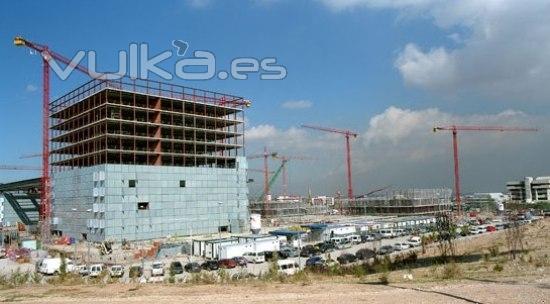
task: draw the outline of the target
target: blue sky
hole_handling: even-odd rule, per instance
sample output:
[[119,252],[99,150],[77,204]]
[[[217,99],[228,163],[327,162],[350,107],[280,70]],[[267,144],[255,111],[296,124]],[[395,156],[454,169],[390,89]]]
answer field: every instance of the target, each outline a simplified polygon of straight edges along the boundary
[[[38,159],[20,160],[18,155],[40,151],[41,70],[39,57],[11,44],[15,34],[48,45],[59,53],[71,56],[78,50],[96,50],[100,69],[111,70],[116,68],[116,51],[126,50],[131,42],[148,43],[153,54],[172,49],[171,40],[178,39],[188,41],[191,50],[206,50],[215,53],[218,66],[227,67],[232,58],[248,56],[257,58],[274,57],[289,70],[287,79],[275,81],[258,80],[256,75],[247,80],[174,81],[184,85],[236,94],[250,98],[254,104],[246,116],[252,133],[248,153],[258,152],[264,144],[272,145],[288,154],[318,154],[319,147],[311,144],[301,145],[304,140],[326,144],[329,177],[317,180],[300,173],[312,165],[297,164],[291,173],[296,185],[292,190],[298,193],[308,186],[320,189],[338,182],[343,168],[340,142],[333,144],[337,139],[292,128],[303,123],[314,123],[357,130],[362,136],[354,145],[354,155],[357,159],[359,187],[369,188],[384,182],[406,186],[450,186],[448,138],[422,145],[440,144],[440,154],[433,155],[418,151],[396,157],[399,167],[394,167],[395,160],[383,158],[385,153],[367,156],[369,150],[404,149],[400,135],[417,142],[414,136],[397,134],[397,141],[389,135],[380,136],[372,119],[378,115],[380,124],[391,116],[387,109],[398,109],[389,125],[428,115],[425,109],[437,109],[446,122],[532,122],[541,125],[549,111],[545,97],[547,89],[539,84],[536,76],[531,85],[511,86],[504,74],[520,74],[522,67],[529,66],[529,72],[548,71],[548,61],[535,54],[521,54],[531,49],[522,38],[503,45],[494,36],[513,35],[514,20],[533,16],[542,2],[532,1],[533,12],[517,10],[510,1],[503,1],[504,13],[489,5],[475,18],[468,17],[467,10],[478,11],[473,1],[465,1],[463,11],[444,1],[387,1],[351,0],[189,1],[157,1],[99,1],[76,3],[72,1],[16,1],[0,3],[0,52],[1,82],[0,103],[2,116],[0,164],[40,164]],[[489,179],[488,187],[478,187],[476,167],[470,169],[471,182],[465,181],[467,190],[477,191],[502,190],[502,181],[533,172],[536,165],[522,164],[503,172],[506,177]],[[52,80],[52,97],[60,96],[87,78],[76,74],[67,81]],[[2,171],[0,182],[31,175],[32,173]],[[482,159],[484,150],[476,150],[472,141],[471,158]],[[379,181],[372,179],[372,170],[389,173]],[[297,101],[308,106],[300,109],[284,107]],[[512,111],[513,120],[499,118],[502,111]],[[511,72],[500,70],[499,62],[516,68]],[[169,68],[175,64],[172,57],[160,66]],[[275,138],[259,134],[257,130],[269,130]],[[410,177],[426,174],[423,183]],[[329,191],[343,190],[343,186],[328,186]],[[519,57],[531,59],[515,63],[509,61]],[[434,161],[433,172],[422,169]],[[486,34],[488,24],[494,27],[493,35]],[[502,161],[513,159],[515,154],[511,152]],[[508,52],[494,52],[497,45]],[[498,141],[493,141],[495,151],[500,150]],[[405,174],[396,174],[403,168],[410,170]],[[428,126],[436,121],[422,121]],[[393,146],[379,146],[389,141]]]

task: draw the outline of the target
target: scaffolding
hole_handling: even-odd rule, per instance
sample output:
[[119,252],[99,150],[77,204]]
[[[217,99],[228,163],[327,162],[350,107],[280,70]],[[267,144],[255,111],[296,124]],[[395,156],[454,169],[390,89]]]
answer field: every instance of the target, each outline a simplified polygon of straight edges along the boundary
[[381,191],[364,197],[351,200],[345,199],[338,200],[336,204],[341,206],[345,213],[360,215],[414,215],[433,214],[452,210],[452,204],[451,200],[452,190],[444,187],[439,189],[414,189],[392,190]]
[[332,209],[327,205],[313,205],[302,200],[298,201],[270,201],[267,205],[265,202],[261,201],[252,202],[249,207],[251,213],[261,214],[265,218],[297,217],[311,215],[324,215],[329,214]]
[[92,80],[62,97],[50,103],[51,160],[52,168],[57,171],[101,164],[121,164],[167,166],[235,168],[237,156],[244,156],[244,108],[248,103],[241,97],[148,80],[123,78],[115,81]]

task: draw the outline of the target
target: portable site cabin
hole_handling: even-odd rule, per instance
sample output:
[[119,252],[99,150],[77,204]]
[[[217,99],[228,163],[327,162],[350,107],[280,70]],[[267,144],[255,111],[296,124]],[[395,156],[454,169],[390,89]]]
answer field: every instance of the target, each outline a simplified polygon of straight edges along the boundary
[[301,248],[302,246],[302,239],[306,234],[306,232],[302,231],[296,231],[285,229],[280,229],[282,230],[278,230],[270,231],[269,234],[276,236],[286,237],[287,241],[287,244],[294,247]]
[[218,258],[220,247],[234,244],[238,244],[239,242],[237,238],[231,237],[232,238],[215,239],[193,240],[192,245],[192,255],[197,256],[202,256],[206,258],[214,259]]

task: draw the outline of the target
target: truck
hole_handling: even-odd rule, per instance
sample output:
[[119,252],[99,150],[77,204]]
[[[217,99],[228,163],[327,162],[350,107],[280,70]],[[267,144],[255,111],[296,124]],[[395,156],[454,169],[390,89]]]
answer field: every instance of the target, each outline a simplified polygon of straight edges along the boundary
[[251,243],[244,243],[240,244],[234,244],[222,246],[219,249],[219,259],[230,259],[236,257],[243,256],[246,252],[253,251],[253,249]]
[[[44,258],[40,263],[38,270],[39,273],[50,275],[58,274],[59,273],[61,268],[62,260],[61,258]],[[65,259],[66,267],[66,272],[70,272],[74,271],[75,267],[74,262],[69,259]]]
[[219,253],[218,255],[219,259],[229,259],[247,254],[252,254],[270,252],[276,252],[280,251],[280,242],[276,237],[271,239],[258,239],[247,243],[231,244],[219,247]]

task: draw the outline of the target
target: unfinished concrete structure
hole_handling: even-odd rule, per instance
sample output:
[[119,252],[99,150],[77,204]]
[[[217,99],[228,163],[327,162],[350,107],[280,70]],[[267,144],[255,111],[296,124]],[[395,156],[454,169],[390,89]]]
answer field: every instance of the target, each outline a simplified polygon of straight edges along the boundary
[[297,217],[307,215],[324,215],[329,213],[331,209],[330,205],[315,204],[315,205],[308,203],[303,199],[299,201],[269,201],[267,205],[264,201],[255,201],[250,204],[250,213],[261,214],[265,218]]
[[452,189],[441,188],[443,189],[418,189],[390,190],[380,191],[364,197],[351,200],[346,199],[337,201],[336,205],[341,205],[344,212],[355,214],[386,215],[418,215],[433,214],[452,210],[452,204],[451,199]]
[[220,231],[242,232],[248,227],[248,193],[246,181],[246,160],[244,156],[244,108],[248,103],[240,97],[145,80],[124,79],[115,81],[93,80],[51,103],[51,153],[53,197],[52,229],[59,234],[96,241],[111,240],[138,240],[160,238],[169,235],[187,235],[212,233]]

